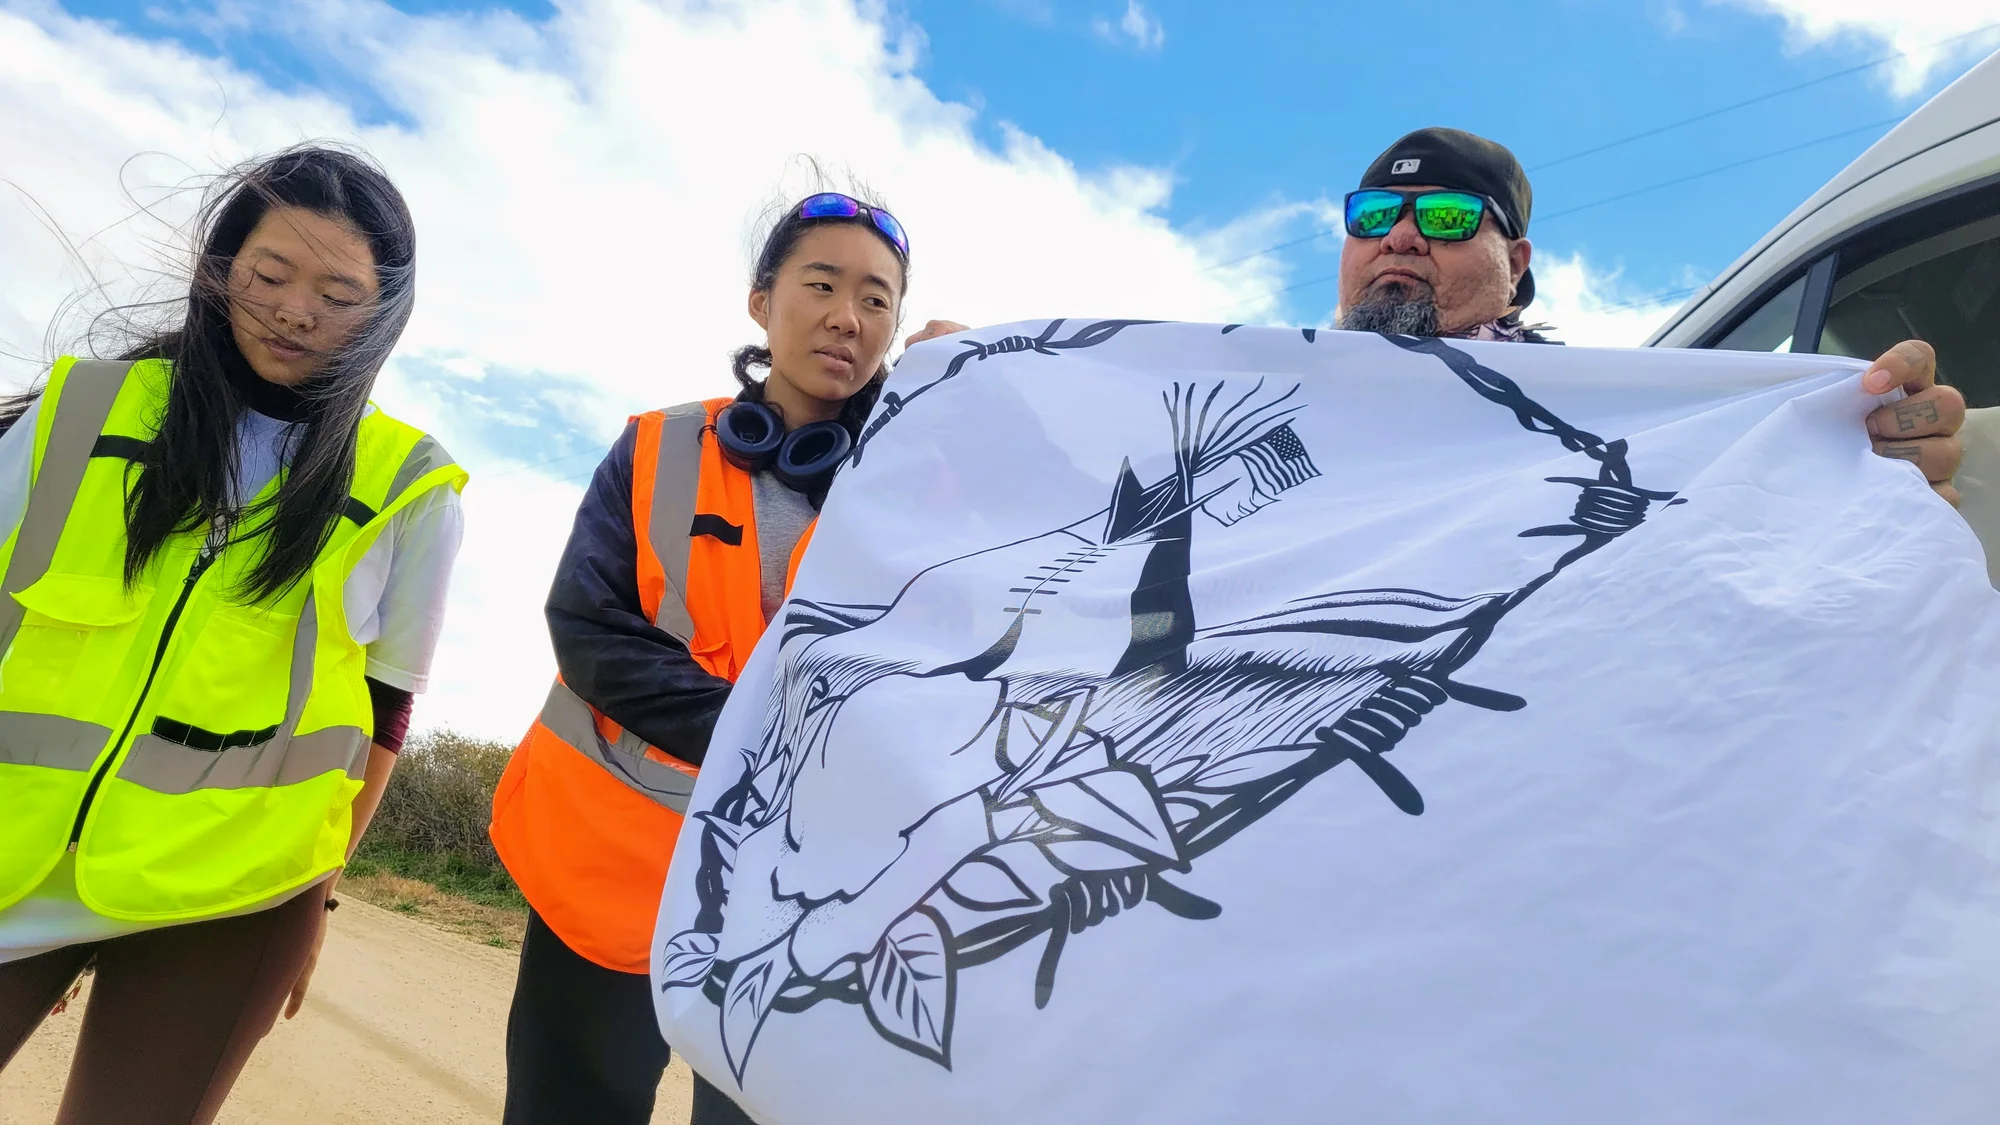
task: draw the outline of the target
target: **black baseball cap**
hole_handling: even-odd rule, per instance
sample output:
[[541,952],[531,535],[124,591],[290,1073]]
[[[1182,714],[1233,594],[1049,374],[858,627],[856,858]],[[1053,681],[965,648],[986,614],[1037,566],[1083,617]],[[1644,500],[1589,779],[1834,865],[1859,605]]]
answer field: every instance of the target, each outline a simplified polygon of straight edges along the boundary
[[[1491,198],[1505,214],[1502,230],[1511,224],[1516,238],[1526,236],[1532,207],[1532,190],[1523,168],[1513,154],[1502,145],[1462,130],[1431,126],[1405,135],[1386,150],[1366,169],[1358,188],[1394,188],[1417,183],[1480,194]],[[1523,308],[1533,300],[1535,289],[1531,271],[1524,271],[1511,304]]]

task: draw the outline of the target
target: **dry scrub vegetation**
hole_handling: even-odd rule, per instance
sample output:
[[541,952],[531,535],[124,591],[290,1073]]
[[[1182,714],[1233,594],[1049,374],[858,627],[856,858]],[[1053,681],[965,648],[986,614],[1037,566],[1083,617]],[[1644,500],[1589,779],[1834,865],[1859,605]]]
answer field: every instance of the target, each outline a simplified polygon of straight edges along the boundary
[[525,924],[526,902],[499,862],[487,834],[492,794],[513,748],[505,744],[469,738],[451,731],[433,731],[410,738],[405,746],[381,804],[358,853],[340,883],[340,891],[496,946],[517,947]]

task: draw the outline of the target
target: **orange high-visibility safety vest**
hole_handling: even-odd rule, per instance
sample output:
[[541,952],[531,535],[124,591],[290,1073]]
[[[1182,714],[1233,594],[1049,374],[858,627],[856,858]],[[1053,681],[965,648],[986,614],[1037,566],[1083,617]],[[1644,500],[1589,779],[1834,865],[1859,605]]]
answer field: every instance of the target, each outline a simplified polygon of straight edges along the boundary
[[[570,690],[558,677],[539,716],[515,751],[495,791],[490,836],[502,861],[537,914],[572,950],[605,968],[645,974],[663,887],[697,770],[628,733]],[[714,675],[735,682],[766,625],[761,608],[761,571],[750,475],[725,460],[711,431],[716,414],[733,399],[718,398],[637,416],[632,495],[639,589],[644,610],[657,627],[686,644],[695,661]],[[812,534],[810,524],[791,556],[786,589]]]

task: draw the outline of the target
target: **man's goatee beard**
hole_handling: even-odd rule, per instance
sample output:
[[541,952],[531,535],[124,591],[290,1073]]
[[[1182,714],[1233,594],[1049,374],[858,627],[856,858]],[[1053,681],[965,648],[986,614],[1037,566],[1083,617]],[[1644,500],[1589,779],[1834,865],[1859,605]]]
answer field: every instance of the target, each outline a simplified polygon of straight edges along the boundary
[[1438,309],[1430,294],[1408,295],[1393,287],[1367,296],[1356,306],[1340,310],[1337,323],[1341,329],[1423,337],[1438,336],[1440,326]]

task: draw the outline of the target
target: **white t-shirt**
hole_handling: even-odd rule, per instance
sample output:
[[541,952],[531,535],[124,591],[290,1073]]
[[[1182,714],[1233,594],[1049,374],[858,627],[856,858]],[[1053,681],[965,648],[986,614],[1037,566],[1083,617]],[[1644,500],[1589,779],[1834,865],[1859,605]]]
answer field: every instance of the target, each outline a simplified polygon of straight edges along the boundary
[[[367,675],[408,692],[424,692],[442,623],[451,569],[462,539],[463,519],[458,491],[438,486],[393,516],[387,529],[368,550],[343,587],[345,610],[354,639],[367,649]],[[73,855],[66,854],[53,872],[23,899],[0,912],[0,964],[77,943],[102,940],[153,928],[152,924],[110,919],[92,911],[76,896]],[[276,474],[286,455],[292,424],[246,410],[237,428],[237,502],[260,491]],[[38,403],[0,438],[0,539],[11,534],[26,513]],[[232,913],[241,914],[272,907],[296,894],[295,890]]]

